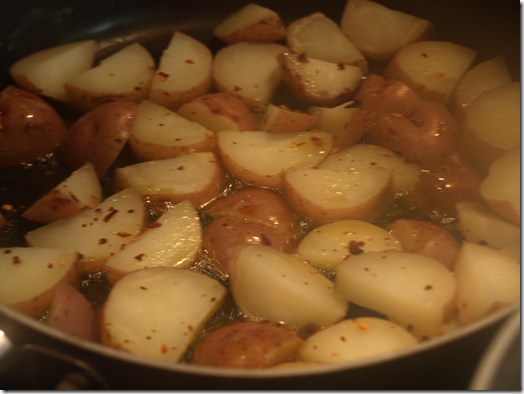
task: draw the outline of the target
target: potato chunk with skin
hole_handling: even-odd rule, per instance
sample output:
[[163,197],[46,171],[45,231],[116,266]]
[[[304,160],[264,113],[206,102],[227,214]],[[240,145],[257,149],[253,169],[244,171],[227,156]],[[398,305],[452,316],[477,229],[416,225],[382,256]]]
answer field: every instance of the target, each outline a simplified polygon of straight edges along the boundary
[[456,283],[452,273],[445,266],[433,259],[419,254],[395,251],[365,253],[349,258],[336,266],[336,290],[352,303],[374,310],[385,315],[391,320],[410,330],[414,335],[433,337],[441,334],[443,323],[449,319],[454,309],[454,304],[456,293]]
[[193,362],[200,365],[208,365],[220,367],[239,368],[267,368],[286,361],[294,356],[300,346],[304,341],[297,333],[270,323],[246,322],[232,324],[218,329],[207,335],[197,348]]
[[415,345],[418,341],[413,335],[403,328],[396,324],[386,320],[372,317],[362,317],[342,321],[310,336],[301,347],[299,351],[299,360],[304,362],[333,363],[341,363],[360,360],[365,358],[389,353],[396,350]]
[[131,272],[118,281],[112,289],[101,311],[100,326],[101,342],[106,345],[146,357],[174,362],[179,361],[186,349],[193,340],[204,324],[220,306],[227,290],[216,280],[202,274],[182,269],[167,267],[157,267]]
[[335,292],[333,283],[318,271],[293,256],[262,245],[243,245],[238,247],[234,257],[230,262],[231,280],[231,288],[235,302],[241,311],[248,316],[250,320],[268,320],[274,322],[282,322],[287,326],[313,326],[322,327],[330,325],[340,320],[345,316],[348,306],[340,294]]
[[455,269],[455,275],[457,282],[457,296],[456,303],[458,310],[458,320],[463,325],[476,321],[490,313],[509,304],[519,302],[520,296],[520,264],[517,260],[498,251],[482,245],[465,242],[461,248]]

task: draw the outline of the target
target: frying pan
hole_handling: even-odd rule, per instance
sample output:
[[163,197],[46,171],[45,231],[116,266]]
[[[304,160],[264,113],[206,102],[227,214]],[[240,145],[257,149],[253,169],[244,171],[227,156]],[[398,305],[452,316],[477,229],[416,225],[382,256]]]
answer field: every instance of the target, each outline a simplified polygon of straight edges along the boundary
[[[478,322],[415,347],[351,364],[317,367],[305,370],[247,371],[227,370],[168,363],[146,359],[72,337],[52,329],[0,304],[0,327],[9,339],[1,337],[0,354],[5,353],[0,366],[0,381],[3,389],[51,389],[58,388],[117,389],[207,389],[222,390],[245,389],[344,390],[382,389],[423,390],[466,389],[477,363],[490,340],[506,318],[517,307],[501,310]],[[88,38],[96,38],[100,43],[99,58],[104,57],[131,42],[141,42],[157,59],[169,40],[171,31],[179,30],[198,39],[215,51],[223,45],[211,34],[212,28],[225,17],[245,4],[242,0],[215,1],[211,0],[19,0],[1,2],[0,10],[0,87],[11,84],[6,68],[17,59],[44,48]],[[520,79],[520,4],[515,1],[440,0],[379,0],[386,6],[433,21],[437,27],[437,40],[450,41],[479,51],[478,62],[500,55],[505,55],[513,79]],[[345,0],[261,0],[256,3],[277,11],[286,23],[320,10],[337,22],[345,5]],[[16,197],[18,184],[0,171],[0,202]],[[25,194],[40,195],[42,188],[41,181],[23,185]]]

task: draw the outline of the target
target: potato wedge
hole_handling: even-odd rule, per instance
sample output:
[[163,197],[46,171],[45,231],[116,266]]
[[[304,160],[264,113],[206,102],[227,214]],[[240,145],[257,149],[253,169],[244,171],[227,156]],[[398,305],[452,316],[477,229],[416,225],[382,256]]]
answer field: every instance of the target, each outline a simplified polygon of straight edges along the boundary
[[264,116],[262,119],[258,130],[271,132],[274,133],[284,133],[301,132],[309,130],[317,123],[318,117],[309,113],[305,113],[300,111],[292,111],[284,106],[277,106],[270,103],[267,105]]
[[49,97],[62,102],[68,102],[68,97],[64,85],[68,81],[90,69],[93,65],[95,57],[96,45],[96,40],[86,40],[66,44],[41,50],[19,60],[12,65],[9,70],[10,75],[18,86],[32,93]]
[[268,368],[288,360],[295,355],[299,347],[304,341],[297,333],[270,323],[246,322],[241,322],[222,327],[207,335],[197,348],[193,360],[194,364],[234,368]]
[[363,253],[387,250],[398,250],[402,252],[403,248],[399,240],[396,236],[391,234],[386,230],[367,222],[359,220],[341,220],[321,226],[314,229],[303,238],[298,245],[295,253],[298,258],[307,262],[316,268],[330,271],[334,271],[337,264],[356,255]]
[[143,160],[161,160],[176,157],[187,153],[200,152],[211,150],[214,146],[215,141],[214,134],[209,132],[207,128],[198,123],[193,122],[162,106],[148,100],[145,100],[138,105],[138,113],[136,119],[131,128],[129,138],[129,144],[134,153]]
[[254,3],[249,3],[244,6],[220,22],[213,31],[213,34],[228,44],[233,44],[239,42],[266,42],[268,43],[278,41],[286,37],[286,29],[279,15],[274,11],[270,9]]
[[459,81],[472,64],[477,53],[472,49],[449,42],[437,41],[421,41],[407,45],[398,51],[388,65],[385,72],[385,78],[399,80],[404,82],[410,87],[424,100],[431,100],[446,104]]
[[407,329],[415,335],[433,337],[441,334],[443,323],[449,319],[454,311],[457,286],[454,276],[444,265],[433,259],[419,254],[396,251],[363,253],[349,258],[336,266],[336,290],[349,301],[356,304],[376,311],[385,315],[392,321]]
[[458,320],[463,325],[476,321],[490,313],[507,305],[519,302],[520,298],[520,265],[518,261],[500,252],[483,245],[465,242],[461,248],[455,269],[455,275],[457,283],[457,296],[456,303],[458,310]]
[[186,200],[191,201],[196,208],[213,201],[224,190],[225,174],[215,154],[211,152],[196,152],[169,159],[145,162],[119,168],[115,172],[114,187],[119,190],[129,188],[133,188],[139,192],[146,202],[152,216],[157,216],[166,211],[171,206]]
[[76,264],[79,254],[69,249],[30,247],[1,248],[0,257],[0,301],[18,311],[35,318],[41,318],[51,305],[53,297],[59,283],[64,282],[76,285],[78,281],[78,273],[76,269]]
[[67,81],[64,86],[68,97],[68,103],[80,110],[86,112],[106,103],[118,101],[140,102],[148,96],[153,77],[156,69],[155,62],[148,50],[138,43],[134,43],[127,46],[117,52],[102,60],[99,65]]
[[201,42],[179,31],[175,31],[167,47],[161,56],[157,71],[153,79],[148,99],[171,110],[175,110],[185,103],[209,92],[212,84],[211,70],[213,58],[210,50]]
[[157,267],[148,269],[134,271],[128,274],[115,284],[101,312],[100,325],[101,342],[105,345],[150,358],[174,362],[179,361],[186,349],[193,340],[204,324],[220,306],[227,291],[218,281],[204,275],[182,269],[167,267]]
[[127,244],[125,248],[110,256],[104,267],[108,281],[113,284],[127,273],[135,270],[156,267],[172,267],[185,268],[193,262],[202,244],[202,228],[197,211],[189,201],[183,201],[170,209],[136,237],[132,243]]
[[47,224],[59,219],[71,216],[85,209],[96,207],[102,199],[102,193],[100,181],[94,168],[91,163],[86,163],[84,166],[75,171],[66,179],[49,192],[43,196],[22,213],[23,218],[42,224]]
[[332,146],[332,137],[329,133],[319,132],[287,133],[271,133],[262,131],[244,132],[225,130],[217,133],[217,145],[220,156],[226,169],[236,177],[255,186],[272,187],[281,187],[284,170],[292,168],[312,167],[322,162],[329,153]]
[[292,256],[264,245],[243,245],[238,247],[236,254],[230,262],[231,280],[231,288],[235,302],[242,312],[252,320],[265,320],[283,323],[287,326],[311,326],[323,327],[328,326],[339,321],[345,316],[348,306],[341,296],[334,291],[334,284],[318,271]]
[[371,317],[362,317],[342,321],[310,336],[299,350],[299,360],[306,362],[329,363],[344,363],[391,352],[400,349],[417,344],[417,339],[410,333],[400,326],[387,320]]

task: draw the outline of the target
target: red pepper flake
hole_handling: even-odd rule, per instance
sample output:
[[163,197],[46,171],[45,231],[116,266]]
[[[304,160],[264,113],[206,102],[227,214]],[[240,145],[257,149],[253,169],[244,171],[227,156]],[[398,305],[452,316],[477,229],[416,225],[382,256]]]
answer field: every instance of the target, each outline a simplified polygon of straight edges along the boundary
[[105,238],[101,238],[98,243],[100,245],[105,244],[109,241]]
[[156,222],[153,222],[148,225],[148,229],[158,228],[162,226],[162,224],[158,222],[154,221]]
[[439,78],[444,76],[445,74],[441,72],[438,72],[434,74],[435,76],[435,77]]
[[242,88],[238,86],[235,86],[234,89],[235,92],[240,91]]
[[140,254],[134,257],[134,259],[139,260],[137,261],[142,261],[143,258],[145,254],[143,253]]
[[147,290],[147,288],[143,286],[140,286],[140,289],[145,290]]
[[345,65],[343,63],[339,63],[338,62],[337,67],[339,70],[343,70],[345,69]]
[[309,140],[313,141],[313,144],[317,146],[323,146],[323,142],[321,138],[314,136],[309,138],[311,139]]
[[158,72],[159,77],[161,81],[167,81],[167,80],[169,77],[169,75],[163,72]]
[[305,142],[302,142],[294,144],[297,146],[301,146],[307,144]]
[[119,210],[112,210],[113,211],[108,214],[108,216],[107,214],[103,220],[105,222],[109,222],[112,217],[115,216],[118,211]]
[[79,200],[74,194],[70,193],[70,196],[73,201],[78,202],[79,202]]
[[127,237],[132,236],[132,234],[124,232],[117,232],[116,235],[125,238],[123,237]]
[[13,265],[16,265],[21,263],[21,260],[19,256],[14,256],[13,259]]
[[98,213],[102,213],[102,210],[99,208],[98,208],[94,210],[96,211],[94,212]]
[[301,53],[303,54],[298,55],[297,60],[300,62],[305,63],[309,63],[309,61],[305,53]]
[[340,337],[340,338],[342,342],[346,342],[346,338],[343,336]]
[[177,170],[184,170],[185,169],[184,166],[181,166],[177,167]]
[[425,288],[425,290],[429,290],[433,288],[432,285],[427,285]]
[[48,263],[47,268],[52,268],[55,266],[51,263]]
[[412,332],[414,327],[412,326],[414,325],[408,324],[406,328],[406,329],[408,332]]
[[426,58],[428,58],[428,55],[425,53],[423,53],[420,55]]
[[6,249],[8,250],[4,250],[4,254],[8,254],[12,253],[12,250],[10,249]]
[[188,330],[191,332],[195,331],[194,330],[192,326],[190,325],[188,325]]
[[369,329],[369,324],[365,322],[361,322],[357,324],[357,327],[360,329],[365,330]]
[[364,252],[361,248],[365,243],[362,241],[356,241],[352,240],[349,244],[349,252],[353,255],[358,255]]
[[191,64],[195,64],[195,62],[193,60],[189,59],[185,61],[186,63]]
[[210,300],[210,302],[215,302],[217,300],[216,297],[212,297]]

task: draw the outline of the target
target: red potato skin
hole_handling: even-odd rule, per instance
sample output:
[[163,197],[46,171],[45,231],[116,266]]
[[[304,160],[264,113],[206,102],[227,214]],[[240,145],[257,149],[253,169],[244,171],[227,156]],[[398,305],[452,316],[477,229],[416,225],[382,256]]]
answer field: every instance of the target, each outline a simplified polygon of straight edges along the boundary
[[358,108],[374,112],[380,115],[395,114],[401,114],[407,117],[411,117],[414,111],[414,107],[422,101],[414,91],[402,81],[393,80],[389,81],[376,74],[372,74],[363,79],[358,89],[353,98]]
[[119,155],[128,140],[131,128],[137,115],[138,103],[120,101],[105,104],[85,114],[72,125],[57,151],[58,158],[72,170],[78,169],[87,162],[91,162],[95,168],[99,177],[102,178]]
[[413,200],[416,206],[425,213],[430,214],[436,210],[445,212],[453,216],[457,215],[455,204],[461,201],[474,201],[483,202],[482,198],[480,194],[480,185],[482,181],[482,177],[460,153],[454,152],[450,152],[448,159],[442,165],[431,168],[429,171],[421,173],[420,178],[413,193]]
[[267,368],[286,361],[294,356],[303,341],[296,333],[269,323],[241,322],[222,327],[207,335],[197,348],[193,362],[200,365],[235,368]]
[[36,95],[10,85],[0,92],[0,167],[6,167],[33,162],[45,155],[53,152],[57,147],[64,136],[66,130],[64,122],[54,108]]
[[429,169],[445,163],[449,156],[456,148],[456,137],[458,133],[458,126],[455,120],[448,110],[438,104],[428,101],[421,101],[413,107],[413,113],[411,117],[407,117],[400,114],[394,113],[380,116],[368,132],[366,142],[392,150],[407,160],[414,162],[423,169]]

